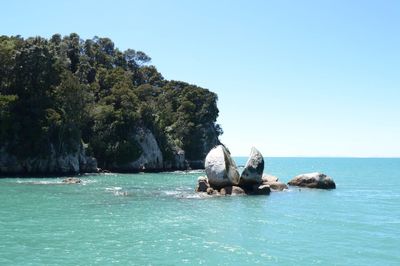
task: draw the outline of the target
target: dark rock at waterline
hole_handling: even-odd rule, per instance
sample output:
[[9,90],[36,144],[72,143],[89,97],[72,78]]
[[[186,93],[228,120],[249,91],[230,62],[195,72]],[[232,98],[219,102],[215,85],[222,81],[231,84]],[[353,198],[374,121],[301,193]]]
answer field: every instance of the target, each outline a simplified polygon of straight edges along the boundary
[[263,183],[262,182],[262,177],[264,169],[264,160],[262,154],[254,147],[252,147],[251,152],[249,158],[241,175],[240,184],[244,186]]
[[294,186],[306,187],[310,188],[329,189],[335,189],[336,185],[332,178],[324,174],[315,172],[317,173],[310,173],[298,175],[288,182],[289,185]]
[[270,186],[268,185],[264,185],[265,184],[258,186],[259,185],[254,185],[252,191],[250,191],[247,193],[254,195],[269,195],[271,191]]
[[208,180],[210,186],[216,189],[222,188],[227,186],[236,185],[239,183],[240,177],[235,163],[231,157],[229,151],[222,145],[218,145],[212,149],[207,155],[205,161],[205,169]]
[[82,182],[81,179],[74,177],[69,177],[62,180],[62,182],[66,184],[80,184]]
[[241,195],[245,194],[245,191],[241,188],[237,186],[229,186],[227,187],[221,188],[220,193],[222,195]]

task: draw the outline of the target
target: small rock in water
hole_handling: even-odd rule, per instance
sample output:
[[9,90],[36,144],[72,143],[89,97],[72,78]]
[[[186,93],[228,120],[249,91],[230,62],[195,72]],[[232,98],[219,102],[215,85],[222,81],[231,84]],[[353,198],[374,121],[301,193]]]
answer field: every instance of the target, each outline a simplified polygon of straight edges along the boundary
[[310,188],[329,189],[335,189],[336,185],[332,178],[324,174],[316,172],[317,173],[311,173],[298,175],[288,182],[289,185],[294,186],[306,187]]
[[267,174],[263,174],[262,179],[263,183],[268,182],[277,182],[279,180],[278,177],[271,175]]
[[269,185],[271,190],[276,191],[283,191],[284,189],[288,189],[288,186],[284,183],[277,180],[279,180],[278,177],[272,175],[264,174],[262,178],[263,183],[261,184],[265,185]]
[[198,184],[196,188],[196,192],[207,192],[207,190],[210,186],[208,180],[209,179],[205,176],[200,176],[198,179]]
[[268,185],[270,186],[271,190],[276,191],[283,191],[284,189],[288,189],[288,187],[285,183],[277,181],[273,182],[263,182],[263,184]]
[[69,177],[62,180],[62,182],[66,184],[80,184],[82,182],[81,179],[74,177]]

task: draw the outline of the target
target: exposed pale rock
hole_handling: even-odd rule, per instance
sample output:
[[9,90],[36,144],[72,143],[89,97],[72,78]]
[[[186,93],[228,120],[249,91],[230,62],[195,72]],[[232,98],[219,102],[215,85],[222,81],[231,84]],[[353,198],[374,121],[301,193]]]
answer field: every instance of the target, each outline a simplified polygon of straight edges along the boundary
[[15,156],[8,153],[5,147],[0,148],[0,174],[61,174],[85,172],[97,172],[97,162],[95,158],[86,156],[85,149],[81,143],[77,144],[77,151],[69,153],[57,153],[53,145],[49,144],[50,147],[49,152],[46,156],[41,156],[19,159]]
[[263,174],[262,179],[263,184],[265,182],[277,182],[279,180],[278,177],[271,175],[267,174]]
[[240,177],[235,163],[231,157],[229,151],[222,145],[218,145],[212,149],[207,155],[205,161],[205,169],[208,179],[210,186],[214,188],[220,188],[233,185],[237,185],[240,181]]
[[144,170],[154,170],[163,169],[163,157],[162,153],[154,136],[152,132],[146,128],[138,128],[134,136],[134,140],[141,146],[142,152],[139,158],[133,161],[126,165],[115,167],[127,171]]
[[289,185],[296,186],[312,188],[329,189],[335,189],[336,185],[332,178],[326,175],[321,173],[316,172],[314,173],[310,173],[298,175],[288,182]]

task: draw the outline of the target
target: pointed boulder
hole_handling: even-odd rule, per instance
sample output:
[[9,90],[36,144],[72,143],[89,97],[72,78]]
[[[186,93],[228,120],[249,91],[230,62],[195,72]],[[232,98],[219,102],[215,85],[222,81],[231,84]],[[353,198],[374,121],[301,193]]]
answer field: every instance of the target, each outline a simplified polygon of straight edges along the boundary
[[264,168],[264,160],[262,154],[254,147],[252,147],[250,156],[246,164],[241,176],[241,182],[244,186],[256,184],[260,184],[262,183],[262,179]]
[[205,169],[208,180],[211,187],[216,188],[220,188],[228,186],[236,185],[239,183],[240,177],[235,163],[231,157],[229,151],[222,145],[218,145],[212,149],[207,155],[205,159]]

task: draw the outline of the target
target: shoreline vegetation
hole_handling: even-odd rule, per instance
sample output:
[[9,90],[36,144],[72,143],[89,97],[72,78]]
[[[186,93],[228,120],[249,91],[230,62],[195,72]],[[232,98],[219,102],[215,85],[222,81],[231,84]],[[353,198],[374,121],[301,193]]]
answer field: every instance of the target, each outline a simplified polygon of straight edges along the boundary
[[23,38],[19,36],[0,36],[0,176],[54,176],[105,171],[134,173],[135,172],[155,172],[204,168],[204,159],[209,150],[220,143],[218,138],[222,133],[222,128],[215,122],[218,116],[217,95],[207,89],[180,81],[166,80],[150,62],[151,58],[143,52],[130,49],[120,51],[109,38],[94,37],[83,41],[76,32],[64,37],[56,33],[49,39],[38,37]]

